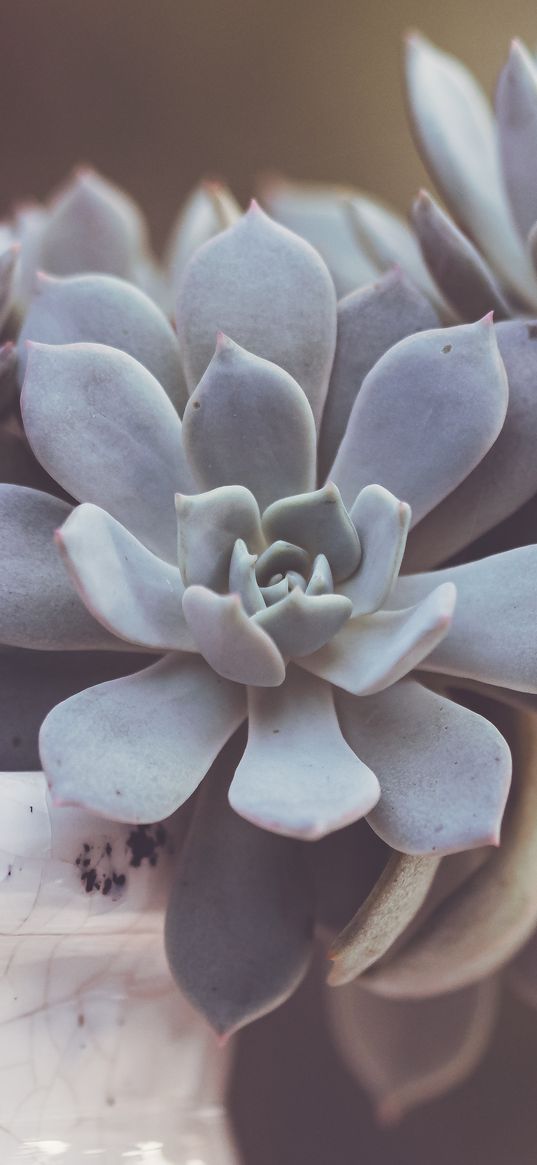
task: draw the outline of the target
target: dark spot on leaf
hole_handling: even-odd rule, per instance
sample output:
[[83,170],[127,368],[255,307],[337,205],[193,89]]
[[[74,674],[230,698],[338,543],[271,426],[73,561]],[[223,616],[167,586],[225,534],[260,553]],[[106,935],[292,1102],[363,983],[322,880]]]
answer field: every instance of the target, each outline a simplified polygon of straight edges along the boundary
[[193,401],[192,403],[192,407],[195,409],[199,409],[201,406],[199,401]]
[[452,350],[452,346],[451,344],[447,344],[442,348],[442,352],[446,354],[450,352]]
[[528,337],[531,341],[537,339],[537,324],[528,324],[527,327]]
[[80,1013],[77,1018],[77,1022],[79,1027],[83,1027],[85,1022],[85,1018],[83,1014],[81,1013]]

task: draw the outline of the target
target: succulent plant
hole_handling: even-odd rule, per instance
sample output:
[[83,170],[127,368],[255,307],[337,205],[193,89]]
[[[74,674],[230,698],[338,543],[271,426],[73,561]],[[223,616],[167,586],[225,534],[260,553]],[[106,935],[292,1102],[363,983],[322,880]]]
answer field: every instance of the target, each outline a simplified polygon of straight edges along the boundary
[[[107,653],[126,674],[70,696],[48,714],[41,730],[42,763],[57,802],[81,805],[112,820],[147,824],[169,816],[189,799],[208,771],[179,860],[168,913],[167,944],[172,968],[181,985],[220,1033],[228,1033],[285,999],[303,974],[310,958],[314,905],[306,840],[318,838],[364,816],[398,856],[383,878],[397,915],[375,950],[378,958],[406,928],[431,886],[440,856],[497,843],[512,768],[509,749],[494,724],[451,698],[450,689],[482,684],[536,693],[534,546],[440,571],[398,575],[408,527],[420,523],[486,461],[508,424],[507,399],[520,373],[513,357],[509,385],[491,319],[444,329],[424,296],[398,273],[345,298],[338,307],[330,276],[316,250],[255,208],[197,249],[182,271],[177,300],[177,337],[143,292],[109,275],[42,279],[21,330],[19,352],[24,430],[37,460],[65,494],[61,497],[7,483],[0,488],[5,551],[0,576],[0,641],[18,651]],[[334,950],[339,979],[365,971],[358,944],[347,935]],[[507,365],[519,342],[518,323],[505,323],[501,350]],[[499,505],[511,467],[506,458],[490,490]],[[135,672],[134,653],[146,652],[147,666]],[[240,728],[249,714],[247,746]]]
[[532,163],[537,137],[537,67],[522,42],[514,41],[507,62],[500,75],[495,98],[496,123],[480,85],[458,60],[441,52],[418,34],[408,38],[406,75],[408,103],[414,132],[425,162],[454,217],[455,223],[423,192],[414,206],[413,220],[427,265],[446,299],[460,318],[475,318],[492,307],[498,319],[526,312],[534,313],[537,307],[537,277],[534,264],[537,211]]

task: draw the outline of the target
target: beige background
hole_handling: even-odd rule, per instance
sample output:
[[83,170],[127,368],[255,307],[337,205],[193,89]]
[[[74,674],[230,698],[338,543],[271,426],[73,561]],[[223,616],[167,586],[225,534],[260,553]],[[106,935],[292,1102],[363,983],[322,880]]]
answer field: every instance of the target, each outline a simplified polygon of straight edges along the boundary
[[1,209],[21,195],[43,195],[77,161],[90,161],[131,190],[148,210],[157,241],[161,241],[180,199],[203,172],[225,175],[243,199],[249,195],[256,171],[277,167],[297,176],[343,180],[367,187],[405,207],[423,177],[406,125],[400,80],[400,38],[406,28],[418,26],[445,48],[462,55],[490,90],[512,35],[517,34],[537,44],[537,6],[527,0],[473,0],[263,0],[0,0],[0,107],[2,115]]

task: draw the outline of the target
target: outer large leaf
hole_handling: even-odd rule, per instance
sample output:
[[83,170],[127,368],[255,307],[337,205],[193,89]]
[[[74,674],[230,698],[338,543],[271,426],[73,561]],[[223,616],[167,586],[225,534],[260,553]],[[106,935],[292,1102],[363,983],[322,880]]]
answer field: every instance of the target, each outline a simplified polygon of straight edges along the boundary
[[393,998],[421,998],[455,990],[476,982],[503,965],[518,951],[531,935],[537,922],[537,902],[534,890],[537,851],[537,722],[532,714],[525,713],[518,717],[517,756],[520,766],[512,811],[507,819],[501,846],[477,872],[440,905],[424,925],[397,954],[367,972],[364,981],[374,991]]
[[169,270],[172,287],[177,290],[186,265],[200,246],[238,220],[241,214],[240,208],[232,194],[226,187],[217,182],[203,181],[194,189],[182,208],[167,247],[166,262]]
[[411,278],[413,282],[431,301],[440,310],[445,309],[445,305],[436,285],[431,276],[424,261],[414,234],[408,223],[391,209],[368,197],[361,196],[350,199],[348,206],[348,212],[359,240],[383,271],[395,264],[400,265]]
[[45,222],[40,244],[39,264],[51,274],[65,276],[88,272],[102,272],[128,279],[133,277],[137,262],[146,248],[145,224],[135,203],[119,189],[88,168],[80,168],[66,186],[58,192]]
[[360,287],[371,283],[379,274],[378,266],[360,245],[351,224],[346,205],[350,197],[355,193],[353,189],[306,182],[293,182],[277,177],[263,181],[261,186],[262,200],[272,217],[311,243],[323,258],[329,268],[339,297],[344,296]]
[[256,828],[235,814],[226,801],[230,767],[234,758],[228,753],[224,763],[210,775],[202,790],[185,847],[182,852],[168,910],[166,942],[171,969],[185,993],[206,1016],[219,1035],[225,1036],[276,1007],[293,992],[307,969],[311,953],[313,903],[301,845],[296,842]]
[[444,641],[435,648],[421,666],[426,670],[442,672],[532,693],[537,691],[537,546],[526,546],[470,563],[425,574],[400,577],[388,604],[395,607],[417,602],[430,591],[432,586],[449,582],[457,588],[457,602],[453,621]]
[[186,392],[177,338],[168,320],[148,296],[128,282],[109,276],[96,274],[57,279],[39,273],[36,280],[35,291],[19,337],[19,362],[21,383],[26,369],[28,340],[47,344],[100,343],[127,352],[147,368],[159,382],[175,405],[182,410],[186,401]]
[[55,531],[73,511],[67,503],[40,491],[23,486],[0,484],[0,522],[3,538],[3,550],[0,562],[0,642],[13,646],[47,649],[122,649],[119,641],[93,619],[80,600],[68,577],[53,540]]
[[488,982],[432,1000],[394,1001],[374,997],[357,982],[329,993],[330,1007],[335,1034],[345,1060],[375,1104],[378,1121],[386,1125],[398,1121],[409,1109],[441,1095],[466,1079],[486,1051],[496,1016],[497,991],[495,982]]
[[534,308],[537,302],[537,281],[514,224],[505,195],[499,166],[494,122],[484,94],[471,75],[456,59],[439,51],[422,37],[414,34],[408,40],[407,65],[407,92],[414,130],[424,158],[455,218],[468,232],[505,283]]
[[475,324],[429,331],[402,340],[383,356],[368,375],[354,405],[347,428],[330,475],[340,489],[345,503],[351,506],[362,487],[374,483],[382,485],[411,506],[414,525],[430,511],[478,465],[499,434],[505,418],[508,396],[507,377],[497,346],[491,318],[487,317]]
[[497,115],[500,153],[505,184],[515,218],[523,238],[527,236],[537,219],[537,68],[528,51],[520,41],[516,40],[512,42],[509,58],[500,76],[496,96],[496,111]]
[[342,692],[338,693],[337,706],[344,735],[360,757],[374,769],[381,786],[381,798],[369,817],[371,825],[392,848],[408,853],[447,853],[498,843],[501,822],[510,785],[511,759],[509,748],[497,729],[486,719],[410,680],[406,680],[371,698],[354,698]]
[[321,481],[327,476],[344,433],[351,410],[365,377],[384,353],[397,342],[410,334],[438,326],[438,317],[427,299],[420,293],[400,270],[395,269],[347,296],[338,303],[336,350],[322,422],[319,447],[319,469]]
[[432,275],[458,317],[471,322],[477,320],[493,309],[496,319],[509,318],[510,310],[492,273],[478,251],[471,242],[425,191],[421,191],[413,206],[412,216],[423,254]]
[[412,856],[394,853],[368,896],[351,920],[332,945],[329,956],[334,961],[328,981],[331,986],[339,986],[354,979],[385,954],[410,923],[425,900],[441,860],[434,856]]
[[229,800],[234,809],[252,823],[274,832],[313,841],[365,815],[377,801],[379,794],[377,778],[359,759],[346,744],[339,728],[329,685],[294,668],[290,668],[284,684],[276,689],[249,689],[249,728],[248,743],[230,787]]
[[43,724],[40,735],[40,750],[43,766],[55,797],[62,803],[82,805],[117,821],[152,822],[168,816],[190,796],[231,734],[235,731],[245,715],[244,697],[240,688],[221,679],[196,657],[171,654],[142,672],[87,689],[54,708]]
[[77,344],[61,346],[33,345],[22,393],[22,406],[25,429],[37,458],[72,496],[103,506],[153,551],[176,561],[176,521],[173,496],[177,491],[190,492],[191,480],[183,453],[181,423],[162,387],[142,365],[122,351],[95,344]]
[[498,438],[480,463],[453,492],[417,525],[410,535],[404,565],[406,571],[428,568],[447,560],[469,543],[513,513],[537,492],[537,460],[534,455],[537,438],[537,415],[535,389],[537,378],[537,325],[534,321],[514,320],[498,324],[495,330],[500,353],[506,369],[509,386],[509,399],[506,419]]
[[336,304],[332,282],[321,258],[307,243],[273,222],[254,203],[250,210],[236,225],[216,236],[195,254],[184,275],[177,302],[177,324],[189,387],[193,389],[205,371],[212,356],[218,331],[223,331],[235,341],[256,354],[280,365],[297,381],[309,399],[315,418],[319,423],[326,394],[336,338]]
[[519,997],[533,1008],[537,1008],[537,935],[535,932],[516,956],[508,971],[509,982]]

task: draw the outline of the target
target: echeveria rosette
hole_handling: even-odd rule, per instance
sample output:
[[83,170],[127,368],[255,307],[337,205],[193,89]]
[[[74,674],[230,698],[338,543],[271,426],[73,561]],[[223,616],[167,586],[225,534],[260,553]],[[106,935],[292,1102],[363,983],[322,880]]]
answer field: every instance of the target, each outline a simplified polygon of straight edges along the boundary
[[[363,298],[345,304],[339,337],[333,284],[313,249],[255,209],[198,250],[185,271],[179,293],[178,330],[191,395],[181,422],[168,394],[148,368],[154,342],[135,356],[107,343],[83,343],[81,312],[73,336],[61,333],[75,279],[43,287],[50,311],[41,313],[39,343],[31,345],[21,403],[27,436],[40,463],[80,505],[76,508],[42,493],[5,486],[2,491],[6,552],[2,571],[2,641],[26,648],[116,650],[126,642],[162,657],[139,673],[86,690],[59,705],[46,719],[41,736],[42,762],[58,798],[124,821],[154,821],[173,812],[194,790],[250,711],[249,743],[238,758],[231,742],[200,798],[178,873],[169,914],[168,947],[176,975],[220,1031],[231,1031],[287,995],[307,966],[311,943],[312,906],[299,839],[317,837],[365,814],[387,843],[412,855],[437,855],[496,842],[510,778],[510,751],[492,724],[407,674],[418,666],[534,693],[535,551],[532,547],[447,573],[397,579],[410,512],[418,523],[477,467],[503,430],[508,385],[490,319],[444,331],[433,326],[401,340],[368,370],[354,404],[348,381],[360,364],[350,342],[349,312],[361,317]],[[315,439],[329,394],[332,431],[344,430],[326,484],[316,476]],[[227,921],[219,948],[220,990],[214,991],[215,902]],[[418,329],[425,323],[421,298],[398,282],[410,316],[414,301]],[[93,276],[91,317],[97,319],[102,277]],[[384,323],[393,313],[394,290],[388,286]],[[270,916],[270,953],[263,937]]]

